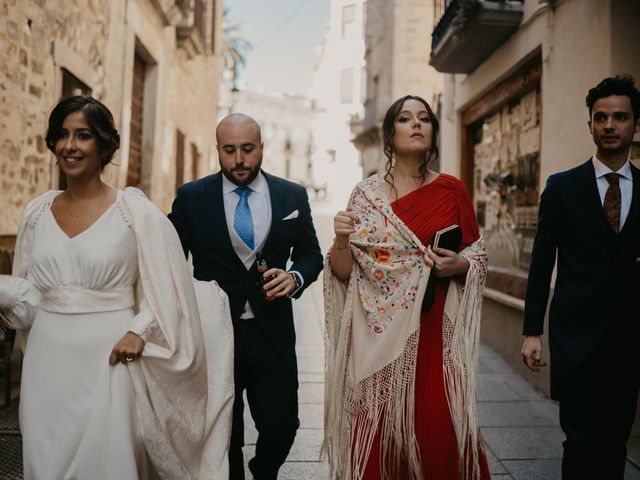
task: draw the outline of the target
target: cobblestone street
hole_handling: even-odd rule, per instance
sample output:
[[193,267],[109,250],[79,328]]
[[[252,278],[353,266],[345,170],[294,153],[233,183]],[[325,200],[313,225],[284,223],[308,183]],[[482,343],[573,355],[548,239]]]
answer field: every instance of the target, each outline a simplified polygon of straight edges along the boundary
[[21,437],[19,432],[18,411],[18,403],[14,402],[11,406],[0,410],[0,479],[5,480],[20,480],[23,478],[22,473],[22,446]]

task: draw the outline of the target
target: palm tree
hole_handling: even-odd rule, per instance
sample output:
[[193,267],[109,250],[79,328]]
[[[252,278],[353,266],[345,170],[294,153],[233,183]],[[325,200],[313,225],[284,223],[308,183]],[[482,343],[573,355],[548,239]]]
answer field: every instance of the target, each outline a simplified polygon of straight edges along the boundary
[[233,22],[230,18],[229,10],[225,7],[223,12],[222,33],[222,47],[221,51],[224,70],[231,71],[232,91],[237,91],[237,81],[240,70],[246,65],[246,53],[253,48],[250,42],[240,36],[239,32],[241,28],[241,24]]

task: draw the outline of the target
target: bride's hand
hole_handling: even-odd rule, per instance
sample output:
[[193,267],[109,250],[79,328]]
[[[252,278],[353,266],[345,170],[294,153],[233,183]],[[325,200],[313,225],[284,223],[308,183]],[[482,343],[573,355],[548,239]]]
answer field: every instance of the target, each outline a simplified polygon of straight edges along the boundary
[[144,340],[134,333],[132,332],[127,332],[118,342],[114,347],[109,358],[109,362],[112,366],[119,362],[126,364],[139,358],[143,352],[145,344]]

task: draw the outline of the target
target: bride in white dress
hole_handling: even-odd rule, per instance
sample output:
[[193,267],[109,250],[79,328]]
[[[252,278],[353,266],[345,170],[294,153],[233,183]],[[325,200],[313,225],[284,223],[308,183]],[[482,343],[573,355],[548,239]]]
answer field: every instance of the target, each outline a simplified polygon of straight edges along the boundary
[[[26,342],[21,388],[20,419],[23,442],[25,480],[110,480],[159,478],[174,479],[225,478],[233,392],[230,350],[219,343],[233,344],[226,297],[215,285],[199,285],[208,315],[220,319],[216,342],[200,322],[191,278],[176,234],[167,219],[139,190],[116,191],[101,181],[100,174],[120,145],[109,109],[93,98],[77,96],[61,100],[50,116],[47,143],[65,174],[68,187],[64,192],[49,191],[30,203],[25,212],[17,240],[13,277],[0,286],[0,313],[7,324],[20,330]],[[215,369],[207,368],[207,358],[217,364]]]

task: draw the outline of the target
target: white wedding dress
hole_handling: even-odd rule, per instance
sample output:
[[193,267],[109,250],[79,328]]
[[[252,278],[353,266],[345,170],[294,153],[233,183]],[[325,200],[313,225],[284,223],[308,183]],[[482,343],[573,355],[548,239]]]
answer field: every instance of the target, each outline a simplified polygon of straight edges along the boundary
[[[34,199],[25,209],[17,239],[12,277],[0,283],[0,330],[5,327],[17,329],[16,342],[24,352],[20,408],[25,480],[126,480],[160,478],[164,480],[224,480],[228,478],[228,454],[234,394],[233,377],[233,333],[227,296],[216,283],[192,280],[177,234],[168,219],[137,189],[129,188],[118,192],[116,201],[89,229],[70,239],[61,229],[49,209],[59,191],[49,191]],[[142,357],[127,365],[108,365],[110,351],[128,330],[137,334],[146,341]]]
[[113,347],[127,331],[139,329],[140,317],[134,314],[134,288],[139,276],[136,240],[133,231],[123,217],[118,202],[122,201],[122,192],[118,192],[118,200],[88,229],[71,239],[62,231],[48,207],[35,226],[27,279],[42,292],[42,303],[30,331],[23,366],[20,406],[20,421],[23,438],[25,480],[128,480],[148,477],[147,458],[138,425],[134,392],[127,366],[120,363],[110,367],[108,359]]

